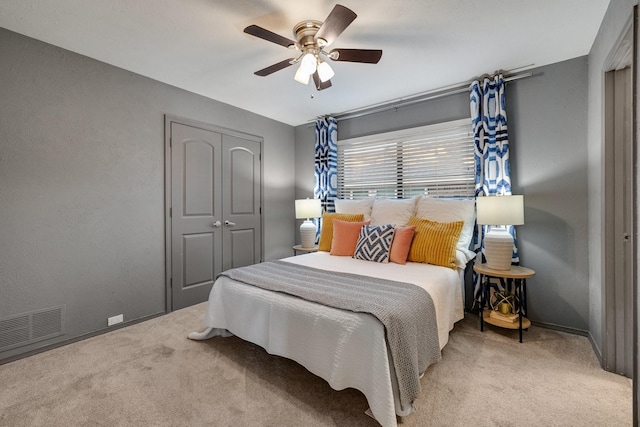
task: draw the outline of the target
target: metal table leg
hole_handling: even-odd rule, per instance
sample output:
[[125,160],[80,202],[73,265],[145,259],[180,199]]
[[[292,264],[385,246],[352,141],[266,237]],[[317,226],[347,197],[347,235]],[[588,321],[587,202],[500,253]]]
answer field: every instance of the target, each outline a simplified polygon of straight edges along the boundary
[[485,291],[486,287],[485,282],[486,277],[484,275],[480,275],[480,311],[479,309],[480,316],[480,320],[481,332],[485,331],[484,330],[484,317],[485,295]]

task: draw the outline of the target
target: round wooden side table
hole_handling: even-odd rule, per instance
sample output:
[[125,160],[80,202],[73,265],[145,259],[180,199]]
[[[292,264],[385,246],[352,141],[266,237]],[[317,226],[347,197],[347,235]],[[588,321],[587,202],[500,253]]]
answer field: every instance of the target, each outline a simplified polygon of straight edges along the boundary
[[[512,265],[509,270],[499,270],[491,269],[485,263],[473,265],[474,271],[480,275],[480,282],[481,286],[480,295],[480,305],[481,311],[480,315],[481,331],[483,331],[485,322],[498,327],[519,330],[519,342],[522,343],[523,329],[528,329],[531,324],[530,320],[525,317],[526,311],[526,279],[534,277],[535,271],[525,267]],[[485,309],[489,302],[488,298],[491,278],[497,278],[509,288],[513,285],[514,293],[517,302],[516,313],[518,316],[518,322],[513,322],[507,321],[491,317],[491,308]]]

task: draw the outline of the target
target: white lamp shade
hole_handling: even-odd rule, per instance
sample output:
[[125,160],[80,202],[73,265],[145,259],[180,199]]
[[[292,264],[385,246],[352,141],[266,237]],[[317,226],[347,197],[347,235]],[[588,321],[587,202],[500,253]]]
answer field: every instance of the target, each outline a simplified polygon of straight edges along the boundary
[[477,218],[477,223],[483,225],[520,225],[524,224],[524,216],[523,195],[508,195],[506,196],[488,196],[476,198]]
[[301,219],[316,218],[320,217],[322,213],[321,206],[321,201],[318,199],[301,199],[299,200],[295,200],[295,209],[296,219]]

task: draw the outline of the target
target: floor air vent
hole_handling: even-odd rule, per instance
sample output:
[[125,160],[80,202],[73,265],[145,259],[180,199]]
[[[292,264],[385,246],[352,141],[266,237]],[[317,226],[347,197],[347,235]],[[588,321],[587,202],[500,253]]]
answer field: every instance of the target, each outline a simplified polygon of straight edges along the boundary
[[18,315],[0,319],[0,352],[18,347],[28,345],[40,341],[56,337],[65,334],[64,322],[65,314],[65,306],[59,306],[25,313]]

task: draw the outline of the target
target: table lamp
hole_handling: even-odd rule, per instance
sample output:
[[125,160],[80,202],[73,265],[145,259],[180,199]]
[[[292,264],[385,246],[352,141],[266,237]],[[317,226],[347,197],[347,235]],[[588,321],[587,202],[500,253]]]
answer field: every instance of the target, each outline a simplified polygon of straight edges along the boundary
[[295,209],[296,219],[305,219],[300,228],[301,244],[302,248],[312,248],[315,246],[316,226],[310,219],[313,218],[318,218],[322,215],[321,202],[319,199],[302,199],[300,200],[295,200]]
[[487,267],[496,270],[509,270],[511,266],[514,240],[508,231],[506,225],[520,225],[524,224],[524,218],[523,195],[507,195],[503,196],[485,196],[476,198],[477,218],[478,225],[490,225],[488,233],[484,237],[484,252],[486,259]]

